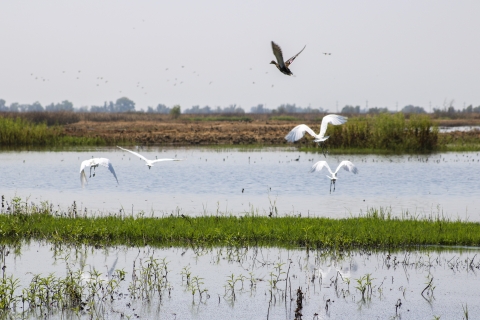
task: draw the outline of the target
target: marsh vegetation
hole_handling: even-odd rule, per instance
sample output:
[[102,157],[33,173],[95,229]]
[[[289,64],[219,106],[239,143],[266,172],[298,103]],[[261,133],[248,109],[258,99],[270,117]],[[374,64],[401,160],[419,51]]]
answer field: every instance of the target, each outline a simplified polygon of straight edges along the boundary
[[[323,114],[288,114],[210,115],[195,115],[183,114],[176,118],[169,115],[140,113],[110,113],[27,112],[23,113],[1,113],[0,119],[1,146],[105,145],[128,144],[159,145],[286,145],[284,137],[296,124],[303,123],[315,128],[320,124]],[[419,152],[480,150],[480,132],[474,131],[468,134],[446,133],[438,133],[437,126],[441,124],[445,125],[478,124],[479,120],[472,115],[468,118],[450,120],[438,119],[436,115],[406,115],[402,113],[385,114],[350,115],[349,120],[344,126],[328,128],[327,135],[332,135],[328,142],[331,152],[350,153],[410,153]],[[316,145],[306,137],[294,145],[313,150]],[[19,128],[27,128],[23,133]]]

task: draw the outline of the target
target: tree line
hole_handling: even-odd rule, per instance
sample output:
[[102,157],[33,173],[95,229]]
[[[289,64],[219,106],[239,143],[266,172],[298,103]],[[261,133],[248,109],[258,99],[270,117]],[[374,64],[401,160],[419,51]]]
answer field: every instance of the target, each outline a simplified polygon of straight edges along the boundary
[[[52,103],[43,107],[38,101],[31,104],[20,104],[16,102],[11,103],[8,107],[5,100],[0,99],[0,112],[39,112],[46,111],[55,112],[59,111],[103,113],[140,112],[179,115],[180,113],[187,114],[243,114],[247,112],[241,107],[234,104],[224,107],[211,107],[207,105],[203,107],[196,105],[182,111],[179,105],[168,107],[163,104],[158,104],[155,108],[148,106],[146,111],[135,109],[135,102],[126,97],[122,97],[114,101],[106,102],[102,105],[83,106],[78,108],[74,108],[73,103],[67,100],[57,103]],[[257,114],[309,113],[328,113],[329,109],[296,106],[296,104],[283,104],[273,109],[268,109],[262,103],[252,107],[250,113]],[[346,105],[341,109],[341,113],[354,114],[366,113],[370,114],[387,113],[392,112],[386,108],[379,107],[369,108],[361,108],[360,106]],[[452,102],[448,107],[446,106],[442,109],[433,108],[433,113],[438,114],[447,114],[451,115],[461,113],[480,113],[480,106],[474,107],[471,105],[458,110],[453,107]],[[423,107],[411,105],[406,105],[399,112],[406,113],[427,113]]]

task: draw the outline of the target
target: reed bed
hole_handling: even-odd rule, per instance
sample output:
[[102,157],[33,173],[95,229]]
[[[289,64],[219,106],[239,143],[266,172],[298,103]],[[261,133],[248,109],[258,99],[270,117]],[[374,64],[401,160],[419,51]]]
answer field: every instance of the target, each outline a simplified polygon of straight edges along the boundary
[[49,126],[45,123],[35,123],[24,118],[19,117],[15,118],[5,117],[0,117],[0,145],[9,146],[58,146],[67,145],[71,146],[82,145],[104,145],[105,143],[104,139],[93,137],[76,137],[65,135],[63,128],[59,125]]
[[381,114],[373,116],[359,117],[349,118],[348,122],[341,126],[329,126],[327,132],[330,137],[326,142],[328,146],[331,150],[340,151],[345,150],[356,151],[367,150],[381,152],[387,151],[392,153],[411,152],[430,152],[439,150],[438,135],[438,129],[429,117],[424,115],[411,115],[408,120],[403,113],[398,113],[394,114]]
[[114,215],[95,217],[79,216],[74,205],[66,212],[53,211],[53,206],[44,203],[38,206],[25,204],[18,198],[14,198],[0,216],[0,239],[4,242],[19,242],[25,240],[43,240],[76,244],[102,245],[106,246],[117,245],[140,246],[146,245],[157,246],[272,246],[289,248],[296,247],[306,247],[320,249],[390,249],[432,245],[459,246],[480,246],[480,224],[459,220],[453,221],[438,215],[419,217],[406,214],[402,217],[392,217],[388,210],[380,209],[371,209],[364,215],[343,219],[317,218],[293,216],[275,217],[261,216],[252,211],[239,216],[217,214],[208,216],[190,217],[179,214],[159,218],[153,217]]

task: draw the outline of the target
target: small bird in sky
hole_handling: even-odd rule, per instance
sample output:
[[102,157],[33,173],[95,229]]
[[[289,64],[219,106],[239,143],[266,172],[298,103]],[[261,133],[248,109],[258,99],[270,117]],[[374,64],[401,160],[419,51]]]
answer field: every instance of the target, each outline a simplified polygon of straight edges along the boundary
[[276,63],[273,59],[270,63],[270,64],[274,64],[281,72],[287,75],[293,75],[289,68],[290,65],[301,52],[305,49],[306,45],[304,47],[301,51],[291,58],[284,62],[283,57],[282,51],[280,47],[272,41],[271,43],[274,56],[275,56],[277,61]]

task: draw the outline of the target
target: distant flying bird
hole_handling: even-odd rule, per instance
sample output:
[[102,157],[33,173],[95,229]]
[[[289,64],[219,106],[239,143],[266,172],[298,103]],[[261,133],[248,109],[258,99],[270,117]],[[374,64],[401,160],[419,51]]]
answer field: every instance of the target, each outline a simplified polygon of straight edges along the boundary
[[330,178],[330,194],[331,192],[331,187],[333,183],[334,189],[335,192],[335,183],[337,179],[337,175],[338,171],[342,168],[347,171],[349,171],[355,174],[359,173],[357,168],[352,162],[345,160],[340,163],[337,168],[335,172],[332,172],[332,171],[326,161],[319,161],[312,165],[310,173],[311,172],[320,171],[325,167],[327,168],[331,175],[331,177],[327,175],[328,178]]
[[301,51],[291,58],[284,62],[283,57],[282,51],[280,47],[272,41],[271,43],[274,56],[276,57],[277,62],[276,62],[272,60],[270,64],[274,64],[281,72],[287,75],[293,75],[289,68],[290,65],[301,52],[305,49],[306,45],[304,47]]
[[294,142],[302,138],[306,132],[315,138],[314,141],[315,142],[322,145],[322,151],[325,156],[325,152],[323,142],[329,138],[329,136],[325,136],[328,124],[336,125],[340,125],[345,123],[348,118],[339,115],[331,114],[323,117],[321,125],[319,134],[317,135],[311,128],[304,124],[299,125],[292,129],[284,138],[289,142]]
[[131,153],[135,155],[145,161],[147,166],[149,167],[149,170],[153,165],[153,164],[157,162],[168,161],[180,161],[184,159],[181,159],[160,159],[150,160],[141,155],[140,154],[130,150],[117,146],[119,148],[123,150]]
[[322,53],[325,55],[331,55],[331,53]]
[[92,167],[94,170],[93,176],[95,177],[95,169],[100,165],[108,168],[115,178],[118,184],[118,180],[112,165],[109,159],[105,158],[91,158],[93,159],[86,160],[81,163],[80,172],[80,178],[82,186],[83,189],[85,182],[87,182],[85,171],[85,167],[90,167],[90,177],[89,175],[90,179],[92,175],[91,173]]

